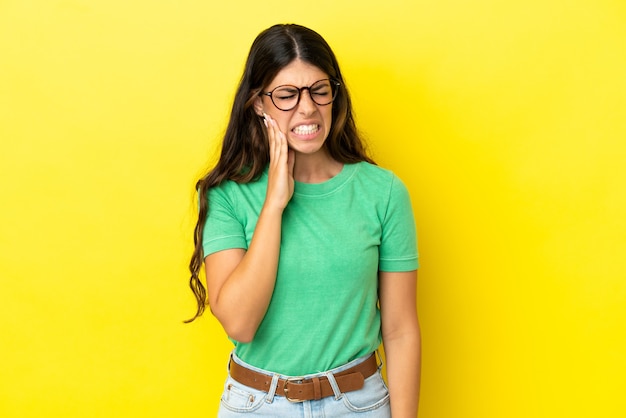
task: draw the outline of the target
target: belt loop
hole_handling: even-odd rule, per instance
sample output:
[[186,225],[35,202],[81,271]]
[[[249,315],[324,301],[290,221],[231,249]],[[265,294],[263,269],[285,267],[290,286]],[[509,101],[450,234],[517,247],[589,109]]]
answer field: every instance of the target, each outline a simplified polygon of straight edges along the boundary
[[312,380],[314,392],[314,400],[318,400],[322,399],[322,393],[321,388],[320,381],[319,377],[314,377],[310,380]]
[[332,389],[335,396],[335,400],[339,400],[343,397],[343,393],[341,392],[333,374],[330,372],[325,373],[325,374],[330,384]]
[[272,403],[275,395],[278,384],[279,379],[279,375],[275,373],[272,377],[272,381],[271,381],[266,400],[267,403]]

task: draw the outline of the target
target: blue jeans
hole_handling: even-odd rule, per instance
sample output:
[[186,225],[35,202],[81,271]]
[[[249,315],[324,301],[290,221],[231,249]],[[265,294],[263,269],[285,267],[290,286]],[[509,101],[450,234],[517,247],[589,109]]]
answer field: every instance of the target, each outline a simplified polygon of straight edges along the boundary
[[366,379],[363,388],[356,391],[341,393],[334,379],[333,374],[350,368],[366,360],[369,356],[362,357],[344,365],[326,372],[302,376],[302,378],[308,378],[326,376],[333,387],[334,395],[323,399],[294,403],[283,397],[275,394],[279,378],[286,379],[291,376],[280,375],[256,368],[245,363],[233,353],[232,360],[245,367],[272,377],[272,382],[269,392],[260,391],[241,384],[230,377],[227,378],[218,413],[218,418],[267,417],[311,418],[320,417],[344,417],[391,418],[388,389],[383,379],[379,367],[378,372]]

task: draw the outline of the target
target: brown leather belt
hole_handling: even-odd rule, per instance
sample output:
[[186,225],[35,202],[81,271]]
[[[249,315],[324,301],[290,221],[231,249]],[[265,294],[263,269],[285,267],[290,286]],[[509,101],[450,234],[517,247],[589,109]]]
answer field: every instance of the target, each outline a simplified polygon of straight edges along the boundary
[[[290,402],[300,402],[310,400],[318,400],[335,394],[327,377],[321,376],[307,379],[297,378],[279,379],[275,393],[280,396],[285,396]],[[368,359],[349,369],[333,374],[341,393],[358,390],[363,387],[365,379],[373,375],[379,368],[374,354]],[[258,390],[269,392],[272,381],[272,376],[251,370],[231,360],[230,365],[230,375],[235,381]]]

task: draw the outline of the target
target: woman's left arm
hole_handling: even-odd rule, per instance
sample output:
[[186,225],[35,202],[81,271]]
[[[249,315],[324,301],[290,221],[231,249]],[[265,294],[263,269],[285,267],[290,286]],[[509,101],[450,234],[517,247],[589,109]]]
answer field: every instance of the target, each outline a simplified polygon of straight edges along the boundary
[[383,342],[386,361],[387,378],[390,394],[392,418],[417,418],[420,384],[421,362],[421,336],[416,306],[417,270],[407,272],[379,272],[379,297],[381,314]]

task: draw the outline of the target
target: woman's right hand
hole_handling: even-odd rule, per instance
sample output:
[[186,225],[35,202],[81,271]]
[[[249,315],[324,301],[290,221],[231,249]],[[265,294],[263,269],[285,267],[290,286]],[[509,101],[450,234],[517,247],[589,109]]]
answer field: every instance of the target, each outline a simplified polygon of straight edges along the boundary
[[295,161],[295,152],[289,148],[285,134],[281,132],[276,121],[266,114],[264,114],[264,122],[267,128],[270,152],[270,159],[268,177],[268,182],[265,205],[277,209],[282,210],[286,207],[294,192],[294,181],[293,172]]

